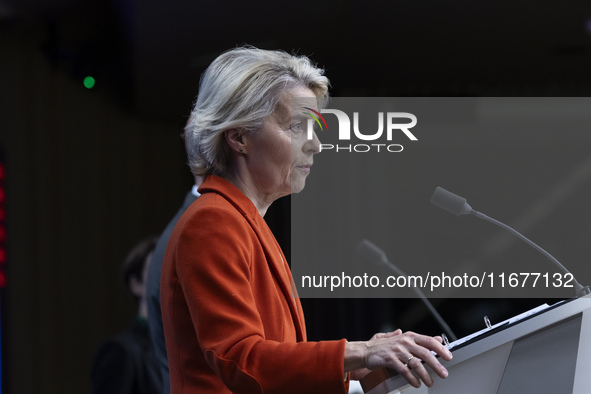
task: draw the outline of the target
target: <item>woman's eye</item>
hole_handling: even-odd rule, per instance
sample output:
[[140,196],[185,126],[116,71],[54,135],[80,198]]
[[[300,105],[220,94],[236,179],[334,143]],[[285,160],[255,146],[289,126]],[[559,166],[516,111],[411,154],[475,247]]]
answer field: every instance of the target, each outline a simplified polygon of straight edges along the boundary
[[299,133],[303,131],[303,127],[301,122],[299,122],[291,125],[290,128],[293,132]]

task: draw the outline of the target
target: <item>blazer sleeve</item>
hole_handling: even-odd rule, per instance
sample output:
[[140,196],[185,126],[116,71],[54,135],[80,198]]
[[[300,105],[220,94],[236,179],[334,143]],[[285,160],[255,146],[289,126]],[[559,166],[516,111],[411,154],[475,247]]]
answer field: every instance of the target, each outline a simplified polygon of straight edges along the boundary
[[346,340],[315,342],[285,342],[266,340],[265,327],[256,306],[253,285],[251,281],[253,265],[262,261],[253,261],[253,248],[257,247],[255,233],[245,218],[230,209],[204,209],[186,221],[179,236],[175,257],[177,273],[198,339],[208,364],[229,389],[236,393],[346,393],[348,384],[344,378],[344,352]]

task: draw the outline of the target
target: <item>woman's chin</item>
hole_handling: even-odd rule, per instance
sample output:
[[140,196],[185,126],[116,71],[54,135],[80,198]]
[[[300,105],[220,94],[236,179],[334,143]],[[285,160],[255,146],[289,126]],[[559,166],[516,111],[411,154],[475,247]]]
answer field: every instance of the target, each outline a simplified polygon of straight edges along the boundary
[[293,180],[292,178],[291,185],[291,192],[292,194],[296,194],[300,192],[304,189],[305,185],[305,178],[300,178],[302,179]]

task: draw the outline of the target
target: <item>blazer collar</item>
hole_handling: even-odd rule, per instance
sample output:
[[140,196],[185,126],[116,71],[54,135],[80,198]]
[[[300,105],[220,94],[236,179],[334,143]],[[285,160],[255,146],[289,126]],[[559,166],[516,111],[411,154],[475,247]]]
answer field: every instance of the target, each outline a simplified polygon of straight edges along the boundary
[[216,193],[222,196],[232,204],[244,216],[252,220],[261,215],[260,214],[250,199],[231,183],[224,179],[215,175],[210,175],[206,177],[204,181],[198,189],[199,193],[204,194],[210,192]]

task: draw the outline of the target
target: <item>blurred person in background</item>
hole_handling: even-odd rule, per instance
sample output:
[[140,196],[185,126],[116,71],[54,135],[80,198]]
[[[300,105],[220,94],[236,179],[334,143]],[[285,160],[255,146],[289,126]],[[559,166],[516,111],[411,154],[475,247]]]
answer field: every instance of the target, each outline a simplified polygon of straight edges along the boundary
[[157,241],[157,237],[149,237],[138,243],[128,254],[121,269],[121,273],[125,286],[137,304],[138,310],[137,315],[130,327],[102,344],[95,356],[91,374],[92,394],[162,394],[162,378],[154,352],[147,321],[148,315],[146,299],[146,281],[148,264]]
[[191,191],[187,192],[185,198],[181,207],[167,225],[158,240],[148,267],[147,289],[146,293],[148,313],[148,323],[156,357],[160,368],[162,378],[163,388],[162,394],[170,394],[170,388],[169,368],[161,313],[160,290],[160,282],[162,265],[168,241],[175,226],[180,217],[184,212],[199,196],[198,187],[202,184],[203,178],[199,176],[194,176],[195,182],[192,187]]

